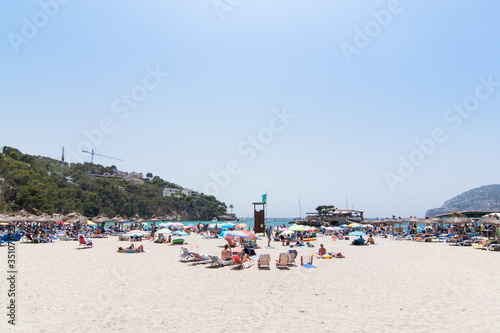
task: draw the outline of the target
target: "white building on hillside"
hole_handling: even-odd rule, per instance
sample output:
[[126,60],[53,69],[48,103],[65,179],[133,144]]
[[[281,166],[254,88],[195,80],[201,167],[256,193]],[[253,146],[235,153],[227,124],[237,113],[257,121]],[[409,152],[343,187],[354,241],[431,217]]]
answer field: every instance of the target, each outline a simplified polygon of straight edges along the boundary
[[180,191],[179,189],[169,188],[164,188],[163,192],[163,196],[171,197],[177,195]]
[[189,189],[183,189],[182,192],[184,194],[189,197],[190,196],[197,197],[201,194],[199,192]]

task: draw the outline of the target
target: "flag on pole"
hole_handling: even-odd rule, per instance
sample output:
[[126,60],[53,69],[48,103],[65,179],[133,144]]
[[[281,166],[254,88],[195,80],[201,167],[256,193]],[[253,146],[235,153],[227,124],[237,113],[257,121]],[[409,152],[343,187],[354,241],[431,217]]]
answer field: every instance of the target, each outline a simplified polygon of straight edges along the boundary
[[62,162],[64,165],[64,147],[62,147]]
[[268,193],[262,195],[262,203],[266,203],[267,199],[267,194]]

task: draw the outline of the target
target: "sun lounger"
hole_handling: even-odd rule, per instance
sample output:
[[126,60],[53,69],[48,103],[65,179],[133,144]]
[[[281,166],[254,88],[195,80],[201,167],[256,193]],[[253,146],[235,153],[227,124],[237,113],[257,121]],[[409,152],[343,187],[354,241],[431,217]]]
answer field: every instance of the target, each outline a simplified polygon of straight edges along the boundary
[[230,260],[224,261],[217,256],[209,256],[209,257],[211,261],[211,265],[207,267],[212,268],[217,268],[221,267],[226,266],[232,263],[232,260]]
[[288,253],[280,253],[279,258],[280,259],[276,260],[276,267],[281,269],[286,268],[288,268],[288,264],[290,259],[290,257]]
[[178,261],[185,263],[189,262],[204,261],[209,260],[209,258],[205,256],[201,255],[200,255],[197,253],[191,252],[186,248],[182,247],[181,250],[182,252],[180,256],[181,256],[181,259]]
[[5,234],[4,233],[0,239],[0,244],[8,243],[13,242],[20,241],[23,236],[23,234],[17,233],[15,234],[13,239],[12,240],[10,234],[6,233]]
[[185,247],[181,247],[181,253],[180,255],[181,259],[187,259],[192,256],[191,252],[186,248]]
[[492,251],[500,251],[500,244],[498,243],[491,243],[487,248],[487,250]]
[[258,263],[258,268],[266,267],[270,268],[270,266],[271,258],[269,254],[262,254],[259,256]]
[[488,240],[490,239],[484,238],[479,242],[477,243],[473,243],[472,246],[473,248],[487,250],[490,245],[493,241]]

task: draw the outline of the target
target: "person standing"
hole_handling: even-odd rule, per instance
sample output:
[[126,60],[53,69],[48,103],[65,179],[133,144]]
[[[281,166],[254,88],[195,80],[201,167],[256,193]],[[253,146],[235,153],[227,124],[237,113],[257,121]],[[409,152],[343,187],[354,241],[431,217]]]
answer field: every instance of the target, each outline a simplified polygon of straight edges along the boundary
[[266,232],[268,240],[268,247],[270,247],[271,240],[272,236],[272,228],[270,225],[266,230]]

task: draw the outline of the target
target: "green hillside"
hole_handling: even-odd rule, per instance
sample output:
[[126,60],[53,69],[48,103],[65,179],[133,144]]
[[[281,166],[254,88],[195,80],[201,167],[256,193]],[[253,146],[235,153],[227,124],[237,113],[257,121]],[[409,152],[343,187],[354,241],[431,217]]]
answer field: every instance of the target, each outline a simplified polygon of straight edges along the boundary
[[110,178],[89,179],[90,163],[64,163],[61,170],[61,162],[50,158],[24,154],[15,148],[4,147],[0,157],[0,211],[13,211],[24,210],[31,213],[60,213],[65,214],[77,212],[89,217],[93,217],[103,213],[110,217],[118,215],[125,217],[139,216],[147,219],[154,215],[160,217],[177,217],[183,220],[209,220],[226,212],[226,205],[212,196],[207,196],[202,194],[198,197],[186,196],[180,193],[180,198],[165,197],[161,194],[165,187],[181,189],[180,186],[166,181],[157,176],[139,179],[135,181],[143,185],[118,178],[119,174],[115,166],[106,167],[94,164],[91,169],[93,174],[110,174]]

